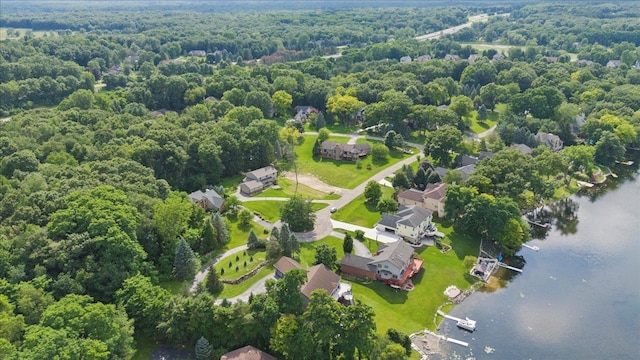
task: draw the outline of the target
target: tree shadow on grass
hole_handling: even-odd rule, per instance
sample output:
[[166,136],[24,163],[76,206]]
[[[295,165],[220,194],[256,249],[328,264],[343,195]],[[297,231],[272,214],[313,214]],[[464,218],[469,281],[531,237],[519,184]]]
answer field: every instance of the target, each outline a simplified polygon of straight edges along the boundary
[[363,285],[373,290],[374,292],[388,303],[391,304],[404,304],[408,299],[408,292],[403,290],[391,288],[391,287],[379,281],[375,281],[370,284]]
[[454,231],[446,237],[451,241],[451,245],[458,259],[463,260],[466,255],[478,256],[480,242],[465,235]]

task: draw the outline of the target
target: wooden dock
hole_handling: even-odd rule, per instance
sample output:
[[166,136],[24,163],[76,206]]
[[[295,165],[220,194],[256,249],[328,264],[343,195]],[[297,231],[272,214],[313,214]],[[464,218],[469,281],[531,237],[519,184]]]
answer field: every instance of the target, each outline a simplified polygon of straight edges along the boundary
[[522,244],[523,247],[536,251],[538,251],[541,249],[537,246],[531,246],[526,244]]
[[498,262],[498,266],[502,266],[501,267],[521,273],[524,271],[521,269],[510,266],[501,262]]

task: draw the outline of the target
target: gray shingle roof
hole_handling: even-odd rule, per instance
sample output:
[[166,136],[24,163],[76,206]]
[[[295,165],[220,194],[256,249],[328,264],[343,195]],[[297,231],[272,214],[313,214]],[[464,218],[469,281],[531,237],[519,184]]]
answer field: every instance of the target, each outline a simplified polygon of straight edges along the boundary
[[409,189],[402,192],[397,195],[398,199],[403,198],[411,200],[417,202],[422,202],[424,193],[422,191],[415,189]]
[[310,298],[312,292],[318,289],[325,289],[330,296],[338,288],[340,280],[340,276],[339,276],[330,270],[323,264],[319,264],[312,267],[307,270],[307,283],[303,285],[301,292],[305,297]]
[[274,174],[276,171],[275,167],[271,165],[260,168],[247,173],[247,177],[252,176],[256,178],[254,179],[260,179],[266,176],[270,176]]
[[396,223],[399,223],[414,227],[418,226],[432,215],[431,211],[416,205],[410,206],[401,206],[397,214],[402,219]]
[[211,204],[213,204],[216,209],[220,209],[225,200],[215,191],[208,188],[205,192],[199,190],[189,194],[190,199],[195,202],[195,201],[199,201],[206,198]]
[[351,267],[365,270],[370,271],[374,270],[369,267],[369,263],[374,259],[368,257],[364,257],[352,254],[346,253],[339,263],[342,265],[351,266]]
[[424,192],[424,197],[427,198],[433,199],[440,200],[444,198],[446,194],[446,186],[448,186],[444,183],[439,183],[431,184],[432,183],[428,184]]
[[387,261],[391,262],[395,266],[402,269],[410,262],[414,251],[414,249],[404,241],[400,240],[393,243],[389,243],[384,247],[381,246],[379,249],[379,253],[375,255],[371,264],[375,264]]
[[397,222],[401,219],[400,217],[393,214],[391,214],[383,213],[381,219],[378,223],[378,224],[395,229],[396,227]]

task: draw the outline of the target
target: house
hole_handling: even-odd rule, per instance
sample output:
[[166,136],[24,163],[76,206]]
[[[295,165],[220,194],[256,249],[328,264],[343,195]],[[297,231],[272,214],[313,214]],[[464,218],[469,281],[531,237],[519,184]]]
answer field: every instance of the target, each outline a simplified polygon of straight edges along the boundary
[[303,269],[302,265],[301,265],[295,260],[285,256],[282,256],[276,263],[274,266],[275,270],[275,278],[278,279],[283,278],[284,274],[293,269]]
[[448,105],[442,104],[444,105],[440,105],[436,107],[438,111],[439,110],[446,110],[448,109]]
[[189,57],[190,56],[205,57],[206,55],[206,51],[202,50],[192,50],[188,52]]
[[294,109],[295,115],[294,119],[303,122],[301,123],[306,123],[308,119],[309,116],[314,113],[318,113],[318,109],[312,106],[296,106]]
[[224,202],[224,198],[218,194],[215,190],[210,189],[206,189],[205,192],[199,190],[192,193],[188,195],[192,202],[206,210],[220,210]]
[[495,154],[495,153],[488,151],[480,151],[479,154],[478,159],[481,160],[485,159],[486,158],[490,158],[494,156]]
[[464,155],[459,155],[456,160],[456,161],[460,167],[465,166],[472,164],[476,164],[479,160],[479,158],[474,156],[463,154]]
[[543,57],[546,61],[548,63],[555,63],[559,60],[558,59],[557,57],[556,57],[547,56]]
[[504,60],[505,58],[504,54],[500,53],[497,53],[493,55],[492,60],[496,61],[500,60]]
[[456,61],[460,60],[460,57],[458,55],[450,54],[446,54],[444,58],[445,60]]
[[376,225],[378,231],[393,231],[397,235],[405,239],[414,243],[419,242],[422,237],[432,223],[432,212],[417,205],[412,205],[408,206],[401,206],[396,214],[383,213],[381,219]]
[[211,96],[204,98],[204,101],[207,102],[219,102],[220,100],[215,97]]
[[418,62],[423,62],[431,60],[431,56],[429,55],[422,55],[416,58],[417,63]]
[[528,146],[524,144],[513,144],[509,147],[512,148],[514,148],[520,150],[523,154],[530,155],[532,154],[532,149]]
[[248,344],[247,346],[234,350],[225,354],[220,357],[220,360],[277,360],[277,358],[258,349]]
[[240,189],[241,193],[245,194],[250,196],[255,194],[272,185],[276,181],[277,177],[277,171],[273,165],[270,165],[265,167],[252,171],[246,174],[244,180],[240,185]]
[[462,175],[462,179],[465,180],[475,171],[475,164],[470,164],[468,165],[459,167],[454,170],[459,171]]
[[331,296],[336,300],[338,300],[338,290],[340,287],[340,276],[332,271],[323,264],[319,264],[307,269],[307,282],[301,286],[301,291],[305,305],[309,302],[311,295],[315,290],[322,289],[326,291]]
[[424,260],[415,257],[414,249],[410,245],[403,241],[397,241],[392,243],[380,245],[374,256],[370,257],[366,257],[350,254],[346,254],[341,260],[341,271],[345,274],[361,277],[365,277],[385,282],[387,284],[404,288],[412,277],[419,272],[422,268]]
[[555,152],[560,151],[563,147],[563,142],[559,136],[549,133],[541,132],[539,131],[535,136],[538,141],[542,144],[547,146],[551,148],[551,150]]
[[443,183],[431,183],[427,185],[423,195],[423,207],[430,211],[438,214],[438,217],[443,218],[445,215],[445,208],[446,190],[447,184]]
[[398,202],[400,205],[409,206],[415,205],[422,206],[424,199],[423,200],[424,192],[420,190],[412,188],[404,191],[398,194],[397,197]]
[[478,54],[471,54],[468,58],[467,60],[471,63],[478,59],[479,57],[480,59],[480,55]]
[[132,63],[133,64],[137,64],[139,62],[140,58],[139,56],[135,55],[130,55],[132,56],[128,56],[123,60],[126,62]]
[[442,179],[444,178],[448,170],[446,168],[442,167],[437,167],[436,166],[435,171],[440,177]]
[[589,60],[581,59],[576,62],[576,64],[579,66],[588,66],[593,65],[593,61]]
[[399,59],[400,63],[410,63],[412,62],[412,58],[409,56],[404,56]]
[[321,145],[320,155],[326,158],[330,158],[336,160],[347,160],[354,161],[367,156],[371,151],[371,147],[369,143],[353,144],[349,144],[330,141],[324,141]]
[[358,110],[353,114],[351,115],[351,119],[357,122],[363,122],[365,121],[365,117],[364,112],[365,114],[365,108],[363,107]]
[[607,62],[606,67],[610,69],[614,69],[619,67],[621,63],[621,60],[611,60]]

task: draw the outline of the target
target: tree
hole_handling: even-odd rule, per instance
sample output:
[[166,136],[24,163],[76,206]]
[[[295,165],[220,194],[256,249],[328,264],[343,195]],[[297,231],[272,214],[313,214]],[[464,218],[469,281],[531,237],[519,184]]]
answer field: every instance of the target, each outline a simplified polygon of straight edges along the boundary
[[445,213],[447,218],[455,221],[456,220],[462,217],[465,211],[465,206],[474,198],[478,195],[478,189],[471,187],[464,187],[460,185],[449,184],[446,189]]
[[382,186],[377,182],[372,180],[367,183],[367,184],[364,191],[364,196],[366,201],[370,203],[378,203],[382,195]]
[[220,280],[217,273],[215,268],[212,266],[209,270],[206,280],[205,285],[205,287],[209,293],[214,294],[219,294],[223,289],[224,285]]
[[488,119],[488,113],[485,104],[481,104],[479,108],[478,109],[478,113],[477,117],[479,121],[480,120],[483,121]]
[[162,312],[172,295],[165,289],[152,283],[151,279],[141,274],[137,274],[123,282],[122,288],[117,291],[116,296],[116,300],[118,305],[126,310],[127,314],[134,322],[136,334],[144,334],[151,338],[157,338],[157,332],[156,328],[162,318]]
[[429,155],[442,165],[447,166],[451,164],[451,159],[450,152],[456,152],[459,148],[463,140],[462,133],[454,127],[450,126],[443,126],[437,130],[427,134],[424,151],[426,155]]
[[325,127],[326,127],[326,122],[324,114],[322,112],[318,112],[315,119],[315,127],[318,132],[319,130]]
[[377,359],[384,360],[402,360],[407,359],[407,356],[405,350],[401,344],[391,343],[387,345]]
[[273,105],[271,98],[267,92],[261,91],[251,91],[247,93],[245,100],[245,106],[249,107],[254,106],[262,111],[264,118],[271,118]]
[[397,171],[392,181],[392,184],[394,188],[396,188],[407,189],[411,187],[410,181],[405,173],[401,171]]
[[246,209],[242,209],[238,215],[238,219],[242,225],[248,225],[253,218],[253,214],[250,210]]
[[196,250],[202,255],[206,254],[216,249],[218,245],[216,231],[212,223],[211,218],[207,218],[203,227],[201,239],[197,245],[198,245]]
[[280,313],[289,314],[300,314],[303,312],[304,306],[302,295],[300,291],[301,286],[307,281],[306,271],[299,269],[294,269],[285,273],[283,277],[276,282],[270,281],[267,282],[266,287],[268,296],[276,299],[276,304],[278,304]]
[[607,166],[613,165],[616,161],[620,161],[624,160],[625,151],[626,151],[625,147],[621,140],[613,133],[606,131],[605,130],[595,146],[594,160],[599,164]]
[[224,211],[230,215],[231,216],[236,216],[241,206],[241,201],[234,195],[230,195],[225,199],[224,203],[223,208],[224,206]]
[[449,107],[452,111],[456,113],[460,117],[468,117],[474,109],[473,105],[473,101],[468,97],[463,95],[459,95],[452,98]]
[[416,187],[420,190],[424,190],[426,186],[427,182],[426,174],[424,169],[421,167],[419,167],[414,177],[413,182]]
[[213,357],[213,348],[209,342],[205,337],[200,337],[196,343],[195,350],[195,356],[197,360],[211,360]]
[[393,328],[389,328],[386,333],[386,336],[393,342],[401,345],[404,347],[407,357],[411,354],[412,349],[411,346],[411,339],[404,333],[397,330]]
[[398,209],[398,203],[394,200],[389,198],[385,198],[385,199],[380,200],[377,205],[377,208],[379,212],[384,213],[395,213]]
[[314,226],[316,216],[311,207],[311,200],[305,199],[298,195],[294,195],[290,200],[285,203],[281,210],[281,220],[289,225],[293,231],[298,232],[309,230],[313,228]]
[[371,154],[374,161],[385,161],[387,158],[389,154],[389,150],[385,145],[381,144],[374,144],[372,147]]
[[576,145],[572,146],[566,147],[560,152],[570,166],[567,167],[565,175],[572,175],[577,172],[584,172],[590,176],[594,161],[595,148],[587,145]]
[[343,242],[343,251],[345,254],[352,253],[354,244],[352,236],[348,233],[346,233]]
[[222,217],[219,213],[214,213],[212,216],[212,224],[216,231],[216,236],[217,236],[216,240],[219,248],[224,246],[230,239],[230,237],[227,225]]
[[568,165],[563,156],[559,153],[551,151],[551,149],[546,146],[540,146],[536,149],[536,153],[540,149],[540,153],[537,154],[534,159],[535,166],[539,174],[547,177],[557,175],[557,174],[565,171]]
[[365,106],[365,103],[361,101],[356,97],[352,95],[338,93],[328,98],[326,106],[327,111],[333,114],[338,116],[342,121],[343,125],[347,125],[349,122],[349,117],[357,111]]
[[326,244],[321,244],[316,247],[315,261],[314,264],[323,264],[329,268],[330,270],[334,270],[337,266],[337,257],[336,248],[330,247]]
[[283,90],[277,90],[272,96],[272,102],[276,110],[280,117],[285,117],[289,115],[291,106],[293,99],[290,94]]
[[174,277],[179,280],[183,280],[192,279],[197,271],[197,260],[191,248],[187,242],[183,239],[181,239],[177,246],[173,266],[174,264]]
[[259,240],[253,229],[252,229],[249,234],[247,244],[248,249],[250,250],[259,248],[263,246]]

